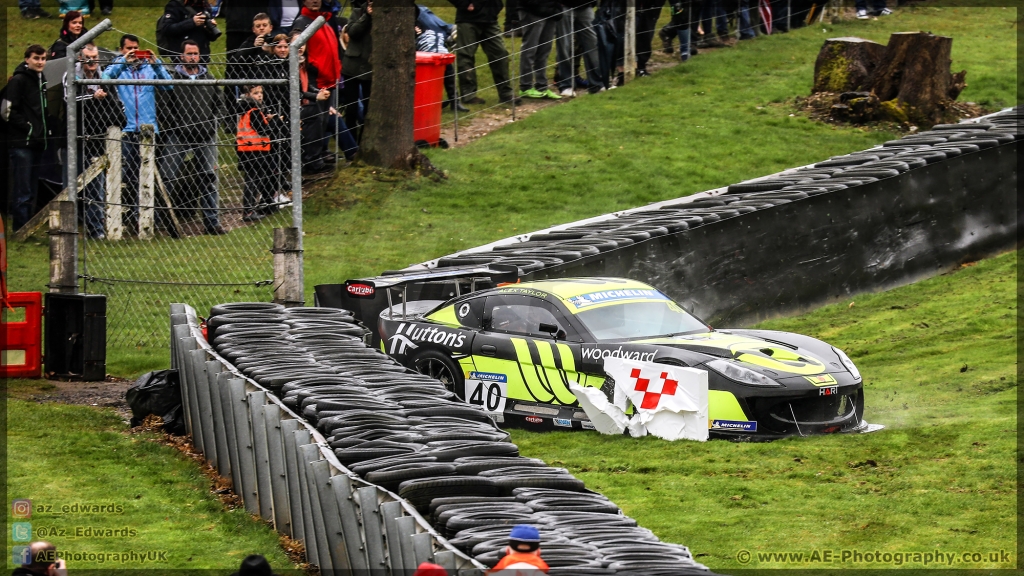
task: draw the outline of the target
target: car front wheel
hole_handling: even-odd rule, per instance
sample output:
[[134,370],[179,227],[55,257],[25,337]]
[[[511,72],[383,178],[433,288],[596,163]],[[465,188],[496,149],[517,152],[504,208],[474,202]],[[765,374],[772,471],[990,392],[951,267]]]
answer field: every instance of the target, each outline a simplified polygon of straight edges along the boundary
[[463,381],[462,372],[451,358],[440,352],[432,350],[428,350],[417,356],[413,362],[414,369],[418,372],[440,381],[450,391],[455,392],[463,390]]

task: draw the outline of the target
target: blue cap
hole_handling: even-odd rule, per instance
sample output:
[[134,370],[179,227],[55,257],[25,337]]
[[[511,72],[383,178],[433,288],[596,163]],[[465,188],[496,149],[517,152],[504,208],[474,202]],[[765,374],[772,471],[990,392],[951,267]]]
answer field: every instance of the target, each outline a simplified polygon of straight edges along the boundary
[[514,526],[510,534],[509,539],[521,542],[539,543],[541,539],[538,529],[531,525],[520,524]]

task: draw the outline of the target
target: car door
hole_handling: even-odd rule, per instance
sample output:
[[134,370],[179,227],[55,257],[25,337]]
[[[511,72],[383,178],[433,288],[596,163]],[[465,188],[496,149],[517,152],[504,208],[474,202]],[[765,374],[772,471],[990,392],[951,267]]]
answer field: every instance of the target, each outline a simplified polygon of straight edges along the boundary
[[[567,387],[568,382],[577,379],[576,369],[579,347],[577,333],[555,307],[544,299],[531,296],[499,294],[488,296],[483,307],[483,329],[474,341],[473,351],[477,380],[492,383],[479,387],[481,392],[477,401],[489,409],[495,402],[486,402],[497,391],[501,391],[505,399],[552,404],[575,404],[575,398]],[[477,385],[467,382],[467,400],[473,401]],[[542,324],[545,329],[556,328],[551,332],[542,331]]]

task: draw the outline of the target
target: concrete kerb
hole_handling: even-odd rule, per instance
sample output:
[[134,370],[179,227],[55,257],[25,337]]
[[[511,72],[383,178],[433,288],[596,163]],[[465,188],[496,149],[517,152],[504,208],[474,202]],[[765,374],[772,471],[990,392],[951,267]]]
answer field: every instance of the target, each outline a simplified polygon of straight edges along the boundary
[[[238,464],[232,456],[230,465],[236,492],[243,498],[247,512],[259,514],[259,488],[254,481],[256,476],[252,426],[247,407],[247,393],[258,391],[265,393],[264,406],[274,405],[279,412],[292,536],[306,542],[306,526],[313,526],[313,518],[301,505],[310,492],[303,487],[317,488],[315,482],[308,482],[306,466],[291,466],[288,432],[298,435],[304,432],[307,440],[300,444],[312,444],[318,453],[316,460],[326,460],[332,488],[338,501],[344,544],[353,570],[359,572],[361,562],[353,548],[366,550],[374,545],[368,544],[365,530],[357,530],[362,542],[352,542],[348,536],[351,530],[366,526],[346,526],[345,504],[362,503],[362,497],[345,501],[343,482],[335,482],[336,477],[345,476],[353,494],[362,488],[370,487],[376,492],[372,508],[376,510],[376,532],[381,543],[379,569],[386,567],[383,542],[385,522],[381,521],[379,503],[392,501],[400,504],[403,516],[411,519],[416,532],[411,538],[414,566],[442,552],[442,558],[451,560],[450,572],[454,574],[463,571],[473,574],[487,567],[454,547],[431,526],[411,504],[392,492],[367,482],[340,463],[320,432],[285,405],[271,392],[243,374],[216,352],[203,336],[195,309],[187,305],[172,304],[172,311],[184,310],[185,324],[172,325],[172,335],[188,336],[189,342],[181,343],[178,338],[172,339],[172,351],[177,352],[179,365],[184,365],[180,352],[184,348],[203,351],[210,362],[219,362],[222,370],[217,374],[218,392],[230,392],[228,397],[221,396],[222,404],[226,398],[232,408],[230,416],[224,413],[225,428],[234,427]],[[308,561],[321,557],[316,552],[307,554]],[[294,458],[302,455],[292,438],[292,447],[296,448]],[[298,511],[303,516],[302,531],[296,516]],[[199,410],[190,402],[186,411]],[[308,542],[307,550],[316,546],[316,542]],[[399,531],[403,539],[410,536],[403,530]],[[367,569],[374,565],[367,556]],[[231,442],[228,438],[227,449],[231,452]],[[297,491],[304,497],[293,498]],[[318,504],[320,494],[313,494]],[[243,426],[237,425],[244,415]]]

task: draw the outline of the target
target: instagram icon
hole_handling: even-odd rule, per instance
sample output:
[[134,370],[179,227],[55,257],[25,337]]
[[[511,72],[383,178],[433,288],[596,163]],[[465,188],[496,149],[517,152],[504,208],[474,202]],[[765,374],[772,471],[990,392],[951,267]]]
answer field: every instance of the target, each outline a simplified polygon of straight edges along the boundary
[[30,499],[14,499],[11,506],[12,511],[12,515],[14,518],[27,519],[31,518],[32,504]]

